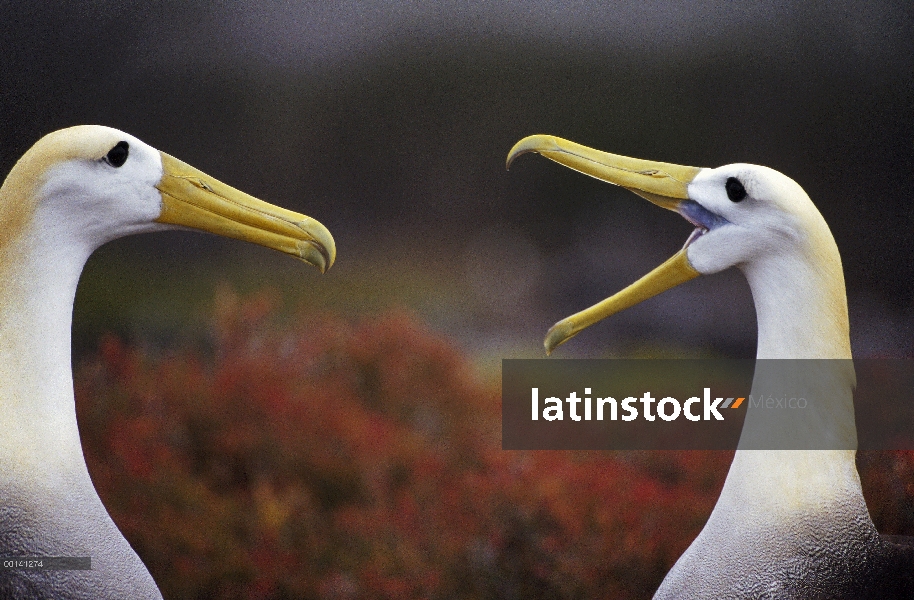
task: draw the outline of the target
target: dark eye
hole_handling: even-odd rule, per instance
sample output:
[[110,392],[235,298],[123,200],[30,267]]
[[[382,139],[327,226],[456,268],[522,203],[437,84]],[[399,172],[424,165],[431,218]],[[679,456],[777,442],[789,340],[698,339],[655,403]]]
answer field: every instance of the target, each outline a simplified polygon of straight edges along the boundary
[[733,177],[727,178],[727,180],[725,185],[728,197],[732,202],[740,202],[747,196],[747,192],[739,180]]
[[108,163],[115,167],[121,167],[127,160],[129,153],[129,144],[125,141],[120,141],[112,148],[106,156],[106,159]]

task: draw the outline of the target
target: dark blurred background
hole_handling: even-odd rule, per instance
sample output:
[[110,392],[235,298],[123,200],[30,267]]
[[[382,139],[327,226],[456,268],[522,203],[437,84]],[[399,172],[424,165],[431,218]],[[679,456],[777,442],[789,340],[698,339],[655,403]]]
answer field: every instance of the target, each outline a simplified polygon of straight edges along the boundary
[[[914,9],[908,2],[423,2],[118,2],[40,3],[1,1],[0,7],[0,172],[5,172],[41,135],[65,126],[95,122],[120,128],[249,193],[316,217],[328,226],[338,240],[339,262],[325,277],[266,250],[189,232],[123,239],[104,247],[89,261],[76,302],[76,350],[91,348],[105,329],[169,342],[191,332],[221,279],[243,290],[270,286],[297,303],[348,314],[405,305],[491,367],[503,356],[540,356],[541,338],[550,324],[615,292],[679,249],[691,229],[684,221],[627,193],[536,157],[523,157],[506,173],[504,159],[514,142],[531,133],[550,133],[615,153],[698,166],[748,162],[772,166],[799,181],[823,212],[842,250],[852,311],[852,336],[857,355],[907,355],[914,344],[914,198],[910,189],[914,150]],[[562,349],[563,356],[627,355],[667,348],[677,353],[753,356],[755,327],[748,287],[735,271],[690,283],[593,328]]]
[[[169,598],[647,598],[708,517],[727,471],[730,453],[525,453],[500,450],[499,359],[542,356],[542,337],[550,324],[621,289],[679,250],[692,228],[678,216],[537,156],[524,156],[505,172],[507,150],[527,134],[550,133],[614,153],[702,167],[745,161],[772,167],[798,180],[825,215],[844,258],[856,356],[911,356],[914,345],[914,3],[853,0],[822,2],[410,2],[98,1],[49,3],[0,0],[0,174],[44,134],[73,124],[94,123],[118,127],[246,192],[315,217],[337,238],[338,262],[326,275],[263,248],[191,232],[139,236],[110,243],[89,259],[77,295],[74,320],[77,407],[86,462],[105,505]],[[756,322],[748,288],[739,272],[731,271],[690,282],[589,329],[559,351],[559,356],[754,356]],[[914,452],[858,454],[864,492],[875,523],[882,533],[914,534]]]

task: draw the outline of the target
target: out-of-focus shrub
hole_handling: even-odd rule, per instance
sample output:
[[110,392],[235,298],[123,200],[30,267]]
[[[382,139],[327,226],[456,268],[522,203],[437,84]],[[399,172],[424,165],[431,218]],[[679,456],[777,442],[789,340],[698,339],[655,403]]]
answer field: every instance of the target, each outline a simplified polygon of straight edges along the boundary
[[[732,452],[628,453],[509,452],[501,451],[499,391],[476,382],[465,358],[453,346],[406,315],[394,313],[353,325],[328,315],[301,315],[278,324],[268,293],[243,300],[224,290],[215,305],[211,340],[197,348],[158,354],[108,337],[76,373],[77,407],[85,455],[100,495],[117,523],[146,563],[167,599],[383,598],[647,598],[702,526],[716,501]],[[901,452],[896,459],[910,489],[912,456]],[[892,481],[874,476],[870,480],[878,495]]]

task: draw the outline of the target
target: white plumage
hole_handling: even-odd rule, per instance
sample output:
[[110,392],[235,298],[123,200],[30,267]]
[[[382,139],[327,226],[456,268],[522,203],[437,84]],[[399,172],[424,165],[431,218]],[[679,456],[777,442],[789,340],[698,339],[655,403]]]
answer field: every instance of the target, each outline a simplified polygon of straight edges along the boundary
[[[740,163],[709,170],[645,161],[600,152],[552,136],[532,136],[519,142],[509,154],[508,164],[521,153],[533,151],[589,175],[625,187],[656,204],[678,212],[697,227],[682,251],[651,273],[609,299],[557,323],[546,336],[547,352],[597,321],[699,275],[715,273],[735,265],[745,274],[753,295],[758,323],[757,363],[752,392],[756,398],[778,386],[803,391],[822,400],[817,410],[787,417],[749,406],[740,442],[718,502],[703,530],[667,575],[654,598],[914,598],[914,548],[888,543],[878,535],[867,510],[855,464],[856,437],[852,399],[854,381],[844,280],[839,252],[829,229],[818,210],[796,182],[772,169]],[[841,448],[826,450],[762,450],[758,447],[797,448]],[[791,359],[794,363],[775,363],[768,359]]]
[[92,485],[82,453],[76,419],[70,358],[72,306],[79,276],[89,255],[104,242],[129,234],[183,227],[195,228],[250,241],[281,250],[325,270],[335,259],[335,246],[329,232],[317,221],[254,199],[117,130],[96,126],[81,126],[55,132],[41,139],[18,161],[0,189],[0,556],[90,556],[92,571],[7,571],[0,579],[0,596],[7,598],[161,598],[150,574],[111,520]]

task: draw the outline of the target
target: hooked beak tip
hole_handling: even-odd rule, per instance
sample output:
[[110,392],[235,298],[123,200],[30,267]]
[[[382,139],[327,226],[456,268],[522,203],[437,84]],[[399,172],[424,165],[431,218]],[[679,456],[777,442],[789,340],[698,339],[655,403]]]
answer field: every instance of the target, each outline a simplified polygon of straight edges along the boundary
[[509,152],[506,161],[506,170],[510,170],[510,168],[515,159],[521,155],[531,152],[539,152],[545,149],[553,149],[557,150],[558,148],[552,136],[542,135],[538,134],[525,137],[516,143]]
[[574,324],[567,319],[563,319],[555,324],[548,330],[543,343],[547,356],[551,355],[556,348],[570,339],[578,333],[574,331]]

